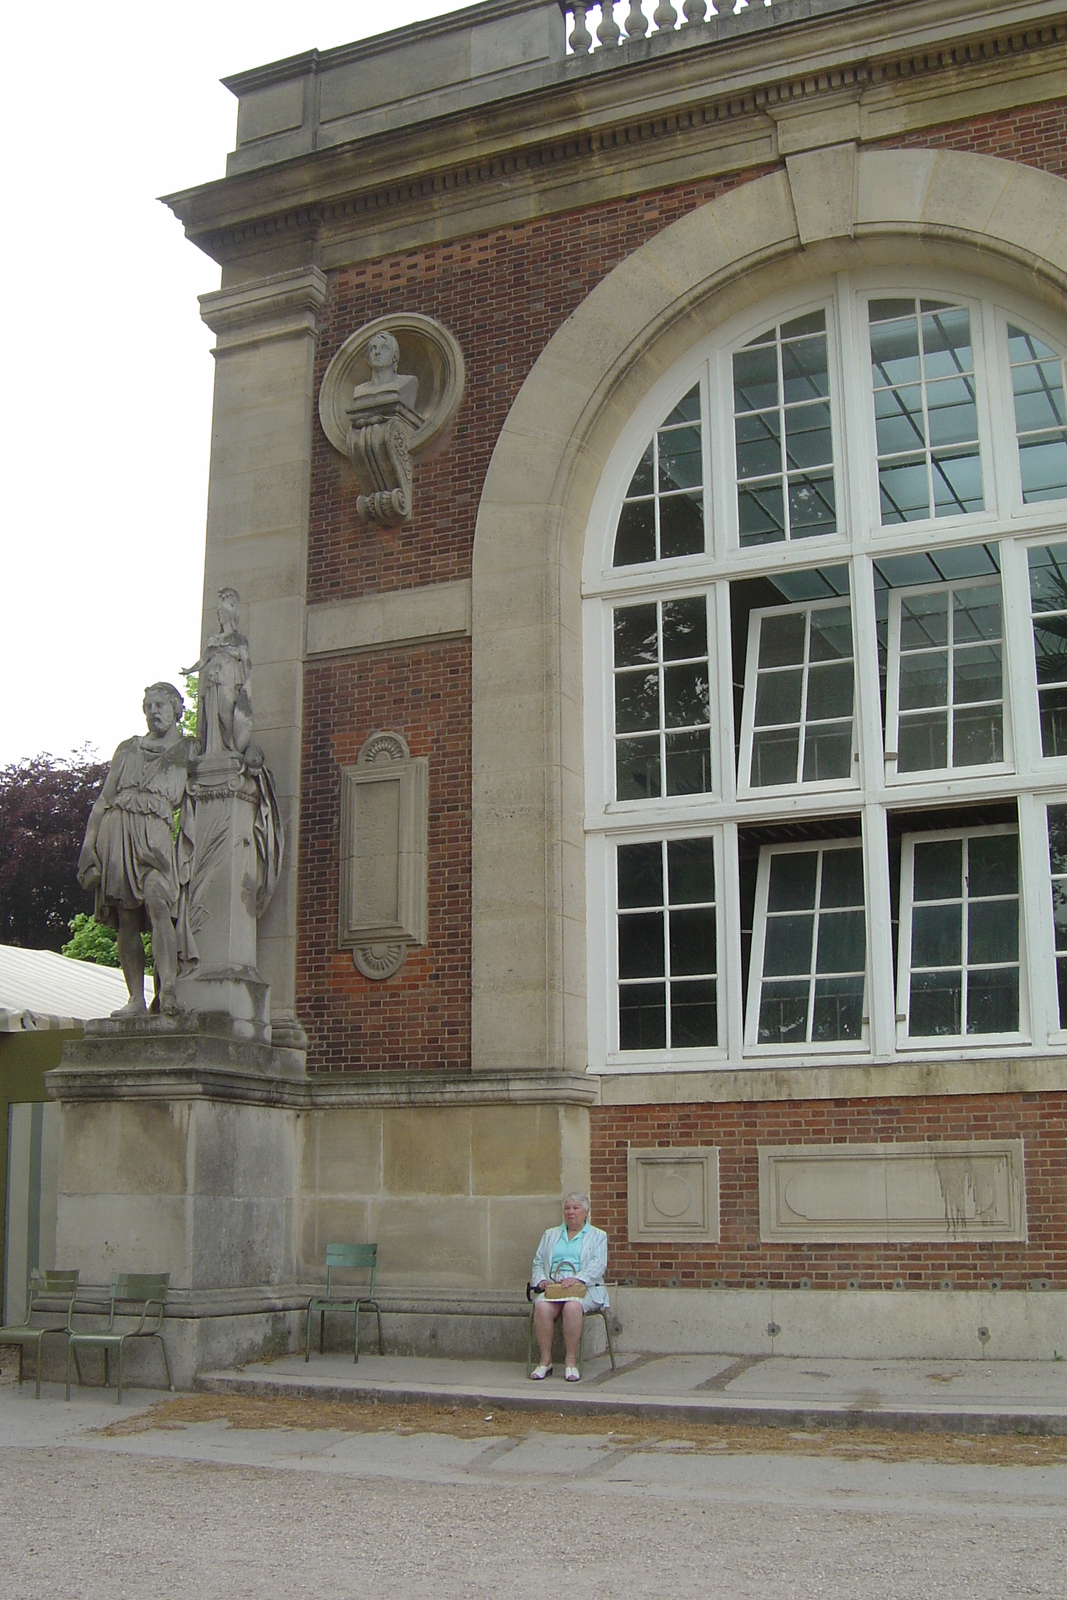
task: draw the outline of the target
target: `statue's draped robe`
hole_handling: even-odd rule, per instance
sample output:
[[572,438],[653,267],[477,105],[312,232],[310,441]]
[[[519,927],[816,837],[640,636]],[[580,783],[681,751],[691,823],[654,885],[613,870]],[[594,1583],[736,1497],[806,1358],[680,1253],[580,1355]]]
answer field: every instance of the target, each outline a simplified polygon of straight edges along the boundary
[[116,751],[111,765],[117,781],[117,793],[105,811],[97,834],[96,849],[101,868],[101,881],[96,891],[95,916],[100,922],[117,927],[119,910],[140,910],[144,930],[151,928],[145,908],[145,885],[149,874],[155,874],[171,918],[177,915],[180,887],[174,836],[175,812],[185,812],[187,769],[196,747],[185,738],[162,748],[154,748],[137,735],[123,742]]

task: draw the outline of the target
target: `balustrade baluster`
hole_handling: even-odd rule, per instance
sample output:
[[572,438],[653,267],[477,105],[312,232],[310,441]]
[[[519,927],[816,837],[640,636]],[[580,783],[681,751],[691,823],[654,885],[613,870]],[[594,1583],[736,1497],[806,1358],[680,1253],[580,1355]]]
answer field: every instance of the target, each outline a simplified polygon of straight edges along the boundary
[[669,0],[659,0],[654,15],[654,19],[657,29],[661,31],[674,30],[678,14]]
[[575,54],[581,54],[589,52],[592,45],[592,37],[586,25],[586,18],[588,7],[582,0],[576,0],[571,8],[574,16],[574,27],[569,38],[570,46]]
[[704,21],[707,5],[707,0],[684,0],[683,9],[687,25],[693,25]]
[[625,31],[628,39],[643,38],[648,31],[649,25],[641,6],[641,0],[630,0],[630,8],[625,23]]
[[617,47],[619,42],[621,31],[614,18],[614,5],[617,0],[601,0],[601,19],[597,29],[597,37],[601,45],[605,47]]

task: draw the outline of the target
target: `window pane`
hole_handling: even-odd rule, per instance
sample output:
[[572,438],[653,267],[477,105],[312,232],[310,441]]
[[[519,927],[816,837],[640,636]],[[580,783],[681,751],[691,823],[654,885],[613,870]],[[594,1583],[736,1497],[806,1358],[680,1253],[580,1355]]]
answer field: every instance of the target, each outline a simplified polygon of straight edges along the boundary
[[768,919],[764,951],[764,973],[767,977],[810,972],[815,917],[809,914],[777,915]]
[[656,557],[655,526],[655,509],[652,499],[624,504],[617,529],[614,557],[614,566],[622,566],[654,561]]
[[817,610],[811,613],[810,643],[809,652],[811,663],[852,659],[852,638],[850,613],[847,606]]
[[860,976],[839,976],[818,979],[815,985],[812,1032],[812,1042],[860,1040],[862,1035],[862,1018],[864,987],[864,977]]
[[1019,933],[1017,900],[1012,899],[1001,901],[971,901],[968,911],[968,961],[970,965],[986,963],[1017,963],[1019,958]]
[[[984,508],[970,319],[967,308],[932,302],[873,301],[869,307],[871,362],[882,523],[893,524],[937,516],[966,514]],[[901,313],[892,317],[885,315],[890,303]]]
[[916,844],[914,848],[914,867],[915,887],[914,898],[918,901],[960,898],[962,894],[962,842],[956,838]]
[[659,727],[659,679],[658,672],[617,673],[615,678],[616,728],[621,732],[630,732]]
[[1067,805],[1050,805],[1047,809],[1050,867],[1052,880],[1053,926],[1054,945],[1057,952],[1057,990],[1059,1026],[1067,1029]]
[[902,597],[900,611],[900,646],[903,652],[948,644],[949,595],[946,590]]
[[799,730],[794,728],[769,732],[756,732],[753,737],[751,774],[750,781],[753,788],[795,783],[797,778],[799,751]]
[[665,972],[664,959],[663,916],[661,912],[650,913],[638,912],[619,917],[619,978],[635,978],[661,976]]
[[625,738],[617,740],[616,757],[616,792],[619,800],[657,798],[661,792],[661,769],[659,737]]
[[823,723],[807,729],[805,735],[803,770],[802,778],[805,783],[822,782],[849,778],[852,774],[852,721],[842,723]]
[[824,850],[820,902],[823,909],[839,907],[862,907],[864,903],[863,856],[861,847],[842,849]]
[[704,548],[704,529],[702,499],[694,495],[682,495],[665,496],[660,502],[660,553],[664,560],[702,552]]
[[664,671],[664,703],[665,725],[670,728],[709,723],[709,689],[706,663],[667,667]]
[[816,971],[820,974],[862,971],[865,959],[865,919],[863,910],[826,912],[825,908],[819,918]]
[[975,837],[968,842],[968,890],[972,898],[1018,894],[1018,843],[1016,835],[1010,833]]
[[709,734],[706,729],[679,733],[668,732],[665,739],[668,796],[708,792],[712,786]]
[[618,846],[617,855],[618,904],[620,908],[659,906],[663,901],[661,844],[657,842]]
[[670,840],[667,845],[669,891],[671,905],[678,905],[713,901],[715,896],[713,848],[711,838]]
[[657,609],[655,604],[616,608],[614,615],[614,654],[616,667],[632,666],[657,661]]
[[698,487],[702,484],[702,452],[700,428],[678,428],[659,434],[658,464],[659,468],[659,487],[661,492]]
[[804,612],[765,616],[761,621],[758,663],[760,669],[802,664],[804,657],[805,623]]
[[786,981],[766,982],[762,984],[758,1025],[758,1043],[763,1044],[806,1043],[809,990],[808,979]]
[[1042,752],[1045,757],[1054,757],[1067,754],[1067,687],[1049,691],[1040,695],[1040,713]]
[[765,484],[758,488],[738,490],[738,506],[740,541],[742,546],[748,546],[785,539],[784,505],[781,484]]
[[675,1049],[717,1045],[717,1008],[716,985],[713,980],[671,983],[671,1044]]
[[676,660],[707,656],[707,610],[704,596],[663,602],[663,652],[665,660]]
[[902,773],[942,769],[948,765],[948,716],[946,711],[915,716],[901,716],[898,731],[898,749],[897,770]]
[[1006,967],[974,971],[969,976],[967,1034],[995,1034],[1016,1032],[1019,1028],[1019,968]]
[[1002,672],[1001,649],[998,645],[980,646],[967,650],[956,650],[953,667],[953,699],[958,704],[995,700],[999,701],[1002,694]]
[[617,526],[613,558],[614,567],[651,562],[700,552],[704,549],[702,432],[699,385],[695,385],[669,416],[643,454],[631,480]]
[[797,669],[761,673],[758,680],[754,718],[756,727],[760,727],[800,721],[803,684],[803,670]]
[[619,1023],[620,1047],[622,1051],[663,1049],[666,1045],[666,1019],[665,986],[661,984],[619,985]]
[[[836,523],[828,354],[823,311],[768,331],[734,355],[735,460],[738,485],[739,539],[743,546],[834,532]],[[805,331],[792,338],[787,330],[802,327]]]
[[918,905],[913,910],[911,962],[915,967],[946,967],[959,964],[962,959],[962,907],[958,904]]
[[1014,327],[1009,327],[1009,342],[1023,500],[1027,503],[1067,497],[1067,401],[1065,397],[1064,363],[1052,349],[1035,336]]
[[1057,544],[1031,548],[1028,553],[1032,609],[1035,614],[1048,611],[1067,611],[1067,545]]
[[910,1033],[912,1037],[959,1036],[961,1029],[962,1001],[962,973],[953,971],[912,973],[910,989]]
[[818,862],[818,852],[784,852],[773,855],[770,865],[768,912],[801,910],[814,907]]
[[953,713],[953,767],[963,767],[1001,762],[1004,758],[1003,721],[1000,706],[958,710]]
[[900,668],[899,703],[902,711],[931,707],[945,707],[948,703],[948,669],[949,657],[947,651],[923,651],[902,657]]
[[671,910],[669,922],[671,976],[715,974],[716,969],[716,939],[715,914],[712,908]]

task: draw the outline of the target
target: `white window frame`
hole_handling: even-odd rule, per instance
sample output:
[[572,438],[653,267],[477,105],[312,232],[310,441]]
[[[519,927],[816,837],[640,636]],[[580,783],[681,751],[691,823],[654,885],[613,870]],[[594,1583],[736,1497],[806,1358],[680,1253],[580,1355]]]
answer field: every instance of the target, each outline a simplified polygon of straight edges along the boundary
[[[870,942],[867,912],[867,854],[863,837],[857,835],[831,840],[815,839],[787,844],[762,846],[759,858],[750,955],[745,1024],[745,1054],[753,1056],[791,1056],[802,1054],[854,1055],[870,1053]],[[826,852],[839,849],[858,849],[861,855],[864,896],[863,907],[865,934],[861,1036],[855,1040],[760,1044],[758,1034],[762,989],[765,978],[763,967],[768,921],[767,907],[772,859],[789,854],[818,854],[817,884],[808,978],[809,994],[806,1032],[810,1033],[813,1022],[819,923],[823,911],[821,906],[822,858]]]
[[[611,932],[606,951],[606,989],[608,1000],[605,1041],[607,1062],[615,1070],[644,1071],[674,1062],[691,1066],[698,1063],[726,1061],[728,1054],[728,1020],[724,1003],[725,934],[723,829],[704,827],[682,827],[671,829],[643,830],[606,839],[603,866],[603,884],[608,926]],[[666,844],[691,839],[711,839],[715,890],[717,1044],[681,1047],[671,1046],[656,1050],[621,1050],[619,1034],[619,991],[621,982],[618,964],[618,928],[619,922],[617,849],[623,846],[654,843]],[[669,1026],[670,994],[669,882],[665,871],[662,904],[658,909],[664,914],[664,981]]]
[[[715,684],[715,635],[710,590],[705,587],[672,593],[619,599],[610,607],[608,616],[612,658],[609,716],[612,742],[609,781],[609,792],[616,806],[627,809],[700,800],[714,792],[718,775],[713,704]],[[709,709],[707,728],[707,750],[711,769],[709,789],[671,796],[667,789],[667,736],[685,729],[668,728],[666,721],[665,696],[665,676],[668,669],[702,660],[707,662]],[[619,798],[618,793],[617,745],[623,739],[658,736],[661,791],[658,795]],[[616,668],[614,661],[614,624],[616,612],[635,608],[641,606],[655,606],[657,611],[657,659],[642,666]],[[619,732],[616,721],[615,686],[619,674],[636,676],[642,671],[658,673],[658,726],[654,729]],[[706,656],[682,658],[667,660],[663,650],[662,606],[674,603],[700,600],[704,604]]]
[[[858,706],[856,663],[856,632],[850,594],[823,600],[754,609],[749,613],[740,742],[738,758],[737,793],[739,797],[766,797],[800,792],[809,793],[829,791],[855,790],[859,787],[857,714]],[[759,642],[764,618],[802,614],[808,617],[816,611],[848,608],[852,641],[853,694],[851,720],[850,775],[844,778],[806,781],[801,777],[790,783],[778,785],[754,785],[751,781],[751,769],[758,673]],[[803,679],[801,717],[798,723],[798,769],[802,774],[804,745],[809,724],[806,717],[808,680],[810,664],[807,654],[810,637],[810,622],[805,625],[805,659],[803,663]]]
[[[1027,922],[1022,828],[1020,824],[996,824],[984,827],[948,829],[902,835],[901,842],[899,920],[897,963],[897,1018],[898,1048],[909,1053],[964,1048],[987,1051],[991,1046],[1030,1043],[1030,1025],[1027,952]],[[916,844],[972,839],[1007,834],[1016,837],[1018,854],[1019,982],[1019,1030],[1012,1032],[983,1034],[964,1032],[955,1035],[913,1036],[909,1033],[912,930],[914,902],[914,849]],[[967,921],[968,898],[966,865],[963,867],[961,907],[961,988],[965,994],[969,967],[966,957],[968,932]]]
[[[890,589],[888,593],[888,618],[885,749],[885,772],[887,784],[918,784],[962,777],[1012,773],[1015,767],[1015,760],[1008,676],[1008,642],[1006,634],[1003,572],[993,576],[956,580]],[[927,768],[898,772],[899,729],[901,601],[907,597],[946,593],[950,596],[948,611],[951,626],[953,596],[968,589],[991,587],[995,584],[999,591],[1001,606],[1001,701],[1003,728],[1004,759],[998,762],[966,766],[950,764],[937,768]],[[953,693],[952,654],[955,640],[945,646],[949,653],[947,688],[949,698],[946,710],[949,741],[952,737]]]

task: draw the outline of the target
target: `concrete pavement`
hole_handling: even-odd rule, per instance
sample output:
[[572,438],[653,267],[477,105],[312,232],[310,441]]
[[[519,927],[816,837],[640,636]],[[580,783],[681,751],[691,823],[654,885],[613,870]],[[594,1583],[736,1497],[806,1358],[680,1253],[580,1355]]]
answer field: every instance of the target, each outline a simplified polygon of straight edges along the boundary
[[543,1383],[531,1382],[523,1365],[502,1362],[362,1354],[356,1365],[349,1354],[314,1354],[308,1364],[297,1354],[228,1371],[205,1372],[197,1378],[197,1389],[211,1393],[386,1401],[572,1412],[576,1415],[615,1415],[705,1422],[789,1426],[868,1426],[908,1430],[1067,1434],[1067,1361],[1029,1362],[987,1360],[862,1360],[716,1354],[668,1355],[620,1354],[613,1374],[606,1356],[586,1360],[581,1383],[564,1383],[562,1362]]

